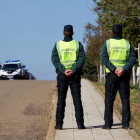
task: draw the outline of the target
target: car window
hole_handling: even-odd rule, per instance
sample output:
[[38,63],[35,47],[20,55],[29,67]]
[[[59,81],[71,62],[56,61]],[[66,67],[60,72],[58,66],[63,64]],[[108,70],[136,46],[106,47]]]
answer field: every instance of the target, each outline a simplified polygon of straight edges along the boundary
[[20,63],[19,62],[19,67],[22,68],[22,64]]
[[3,68],[18,68],[18,64],[4,64]]

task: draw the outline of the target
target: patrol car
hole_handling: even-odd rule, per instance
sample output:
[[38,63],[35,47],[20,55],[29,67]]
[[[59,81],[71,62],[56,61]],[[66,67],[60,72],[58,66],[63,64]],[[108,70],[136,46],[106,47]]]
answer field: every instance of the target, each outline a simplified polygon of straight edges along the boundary
[[25,69],[25,65],[24,65],[19,61],[21,60],[8,60],[10,61],[5,61],[5,62],[1,70],[0,71],[0,75],[1,79],[25,79],[26,70]]

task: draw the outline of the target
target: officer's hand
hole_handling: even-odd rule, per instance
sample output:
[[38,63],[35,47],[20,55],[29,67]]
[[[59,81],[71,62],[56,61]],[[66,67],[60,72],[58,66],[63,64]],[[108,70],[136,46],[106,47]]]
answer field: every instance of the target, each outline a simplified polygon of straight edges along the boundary
[[115,72],[119,77],[123,75],[124,74],[124,70],[121,68],[119,68],[115,70]]
[[73,73],[72,69],[69,73],[69,75],[70,77]]
[[121,69],[116,69],[115,72],[117,75],[118,76],[120,77],[120,72],[122,71],[118,71]]
[[70,70],[66,69],[65,71],[65,75],[68,77],[72,75],[73,74],[72,70]]
[[123,69],[119,69],[118,74],[119,72],[120,77],[121,76],[124,74],[124,70]]
[[66,69],[64,74],[67,76],[69,75],[69,71]]
[[70,74],[71,70],[66,69],[64,74],[68,77]]

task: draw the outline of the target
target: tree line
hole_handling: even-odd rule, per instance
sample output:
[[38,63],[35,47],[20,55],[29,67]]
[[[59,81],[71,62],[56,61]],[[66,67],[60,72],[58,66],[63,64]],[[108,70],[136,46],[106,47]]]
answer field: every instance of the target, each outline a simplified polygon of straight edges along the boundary
[[133,47],[137,48],[138,44],[139,42],[140,44],[140,1],[138,0],[93,0],[94,5],[91,10],[98,15],[98,18],[95,26],[91,23],[87,23],[85,27],[85,31],[83,40],[86,44],[86,60],[85,64],[83,68],[83,77],[89,79],[93,81],[99,81],[99,65],[101,64],[100,57],[101,50],[104,42],[112,36],[111,32],[113,24],[121,24],[123,27],[123,38],[129,40]]

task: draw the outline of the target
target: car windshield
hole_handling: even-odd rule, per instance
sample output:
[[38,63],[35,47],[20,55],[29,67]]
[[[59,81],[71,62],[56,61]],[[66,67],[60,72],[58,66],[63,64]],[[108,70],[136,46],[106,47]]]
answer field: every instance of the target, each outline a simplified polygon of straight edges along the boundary
[[3,68],[18,68],[18,64],[4,64]]

